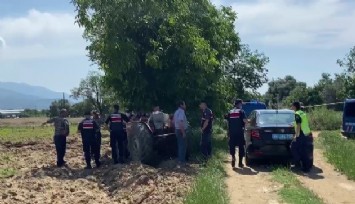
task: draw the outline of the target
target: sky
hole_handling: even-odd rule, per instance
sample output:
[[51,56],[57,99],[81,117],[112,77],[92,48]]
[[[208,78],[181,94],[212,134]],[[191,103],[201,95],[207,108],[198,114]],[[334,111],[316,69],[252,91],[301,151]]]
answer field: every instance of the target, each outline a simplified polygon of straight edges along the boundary
[[[310,85],[316,84],[323,72],[336,73],[343,71],[336,63],[337,59],[344,57],[355,44],[355,1],[349,0],[211,0],[217,6],[231,6],[237,13],[236,29],[240,36],[243,44],[249,44],[251,49],[260,51],[270,58],[270,62],[267,66],[269,79],[274,79],[288,75],[292,75],[298,80],[303,81]],[[97,66],[92,64],[89,60],[85,48],[88,43],[82,38],[83,29],[78,27],[75,23],[75,9],[69,0],[0,0],[0,81],[22,82],[34,85],[44,86],[55,91],[66,92],[78,85],[81,79],[85,77],[90,70],[96,70]],[[267,88],[266,84],[258,91],[265,92]]]

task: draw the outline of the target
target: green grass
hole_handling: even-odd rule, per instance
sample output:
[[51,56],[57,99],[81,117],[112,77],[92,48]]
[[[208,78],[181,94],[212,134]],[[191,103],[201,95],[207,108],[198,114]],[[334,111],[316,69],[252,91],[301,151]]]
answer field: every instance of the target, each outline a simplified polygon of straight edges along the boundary
[[325,151],[325,155],[329,162],[334,165],[337,169],[346,175],[350,180],[355,180],[355,144],[355,140],[349,139],[347,140],[340,137],[339,131],[325,131],[320,134],[320,140]]
[[293,204],[321,204],[323,203],[321,199],[308,189],[302,186],[298,179],[297,179],[293,173],[288,170],[284,168],[276,168],[272,173],[273,179],[278,182],[282,184],[283,184],[283,188],[278,192],[281,197],[286,203]]
[[[9,143],[13,144],[22,143],[34,142],[39,141],[45,139],[50,139],[53,137],[54,131],[54,127],[48,126],[44,126],[46,127],[1,127],[0,130],[0,144]],[[72,125],[70,129],[71,134],[76,132],[76,126]]]
[[[215,132],[213,142],[213,157],[209,160],[207,164],[198,175],[192,188],[192,189],[187,196],[184,203],[187,204],[228,204],[229,200],[224,181],[226,174],[223,162],[226,151],[226,141],[223,134],[216,134]],[[192,137],[195,138],[199,138],[199,134],[195,133]],[[214,131],[219,133],[224,132],[219,128]],[[196,139],[192,139],[194,145],[195,141],[196,143]]]
[[11,177],[16,174],[16,170],[13,168],[8,167],[11,163],[12,162],[14,161],[12,156],[10,154],[6,153],[0,153],[0,179],[2,178],[6,178]]
[[16,172],[15,169],[11,168],[0,168],[0,179],[4,178],[8,178],[14,176]]
[[337,111],[326,109],[328,108],[322,107],[324,108],[317,108],[309,112],[308,113],[310,125],[312,130],[340,130],[342,122],[342,113]]

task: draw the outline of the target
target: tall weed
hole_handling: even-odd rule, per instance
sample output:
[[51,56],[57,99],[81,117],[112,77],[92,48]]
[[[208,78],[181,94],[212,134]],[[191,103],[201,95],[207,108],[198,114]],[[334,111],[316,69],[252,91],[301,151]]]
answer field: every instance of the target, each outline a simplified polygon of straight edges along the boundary
[[328,108],[323,107],[321,108],[317,108],[312,110],[308,112],[308,114],[310,125],[312,130],[338,130],[341,128],[342,120],[342,113],[337,111],[326,109]]

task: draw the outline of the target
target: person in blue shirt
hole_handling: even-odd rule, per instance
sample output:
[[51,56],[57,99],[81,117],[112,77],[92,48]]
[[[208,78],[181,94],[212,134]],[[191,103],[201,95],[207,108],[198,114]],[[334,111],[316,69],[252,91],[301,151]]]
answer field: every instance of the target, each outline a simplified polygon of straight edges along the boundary
[[186,108],[186,105],[184,101],[179,101],[177,105],[178,105],[178,109],[175,111],[173,119],[174,121],[175,133],[177,138],[178,150],[178,159],[179,163],[178,168],[182,165],[184,166],[186,163],[187,142],[187,134],[188,124],[185,112]]

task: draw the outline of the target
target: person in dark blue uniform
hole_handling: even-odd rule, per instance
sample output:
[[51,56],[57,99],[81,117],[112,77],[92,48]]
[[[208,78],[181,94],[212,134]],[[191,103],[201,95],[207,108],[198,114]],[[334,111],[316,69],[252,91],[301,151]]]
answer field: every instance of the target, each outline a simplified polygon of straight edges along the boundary
[[245,124],[247,121],[245,113],[243,109],[242,110],[242,105],[243,101],[241,99],[237,99],[235,102],[235,107],[231,110],[229,112],[226,116],[226,118],[228,121],[228,127],[229,147],[230,153],[232,157],[232,166],[234,169],[236,160],[235,155],[235,151],[236,147],[238,147],[239,159],[238,167],[243,168],[244,167],[243,162],[243,158],[245,154],[245,145],[244,132]]
[[109,125],[110,137],[110,143],[112,150],[112,158],[114,162],[114,164],[120,163],[124,163],[126,151],[125,144],[125,135],[126,137],[124,121],[125,123],[129,122],[129,118],[124,114],[119,112],[119,105],[114,105],[114,113],[110,115],[107,119],[105,123]]
[[85,170],[86,169],[91,169],[91,155],[93,154],[95,159],[96,167],[99,168],[101,164],[100,161],[100,148],[98,143],[97,132],[99,128],[98,124],[92,119],[91,120],[91,116],[90,112],[86,112],[88,113],[85,113],[85,119],[81,122],[80,122],[78,126],[78,130],[81,134],[82,138],[83,148],[86,164]]
[[200,144],[201,148],[201,151],[203,155],[206,160],[211,157],[212,149],[212,131],[213,115],[212,111],[208,107],[206,102],[201,102],[200,105],[200,109],[202,110],[201,125],[201,134],[202,132]]

